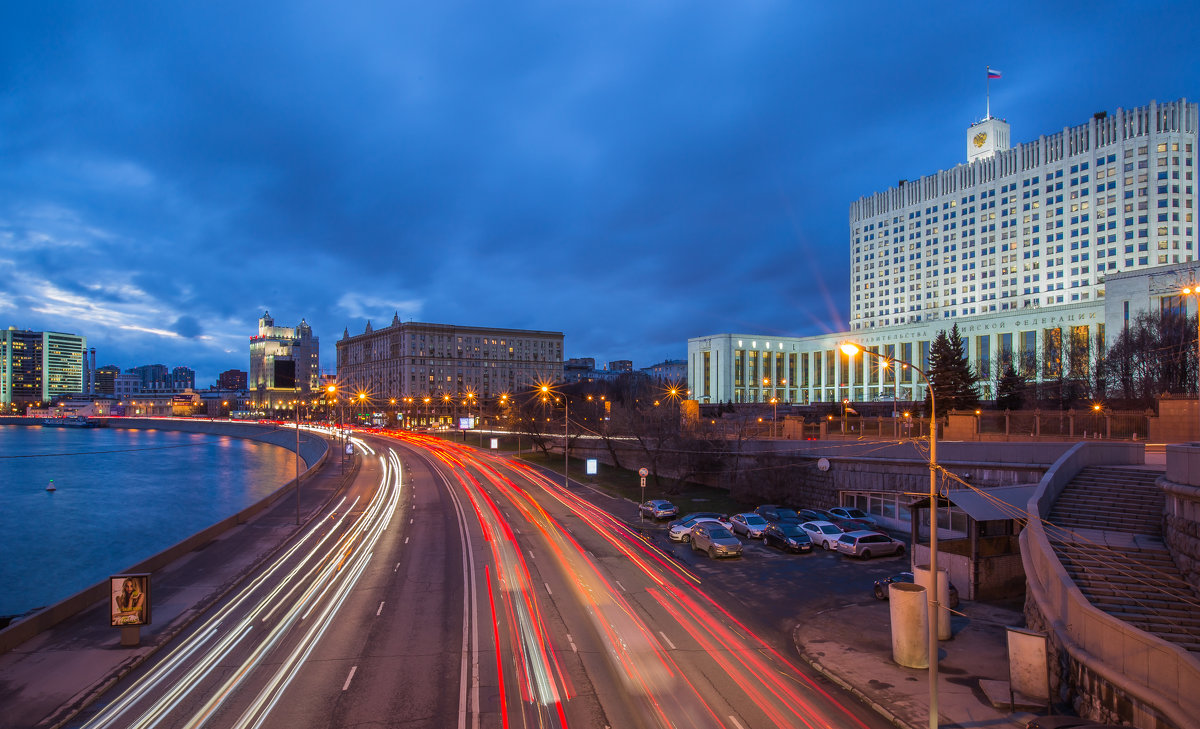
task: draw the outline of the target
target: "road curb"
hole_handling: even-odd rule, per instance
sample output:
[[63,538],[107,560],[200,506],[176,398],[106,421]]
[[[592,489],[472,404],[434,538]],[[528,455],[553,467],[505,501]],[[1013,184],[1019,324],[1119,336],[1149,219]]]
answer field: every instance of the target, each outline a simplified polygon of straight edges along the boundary
[[838,674],[829,669],[818,660],[807,653],[801,644],[798,637],[800,628],[798,624],[793,630],[792,636],[794,645],[799,655],[809,666],[844,690],[853,695],[899,729],[922,729],[903,720]]

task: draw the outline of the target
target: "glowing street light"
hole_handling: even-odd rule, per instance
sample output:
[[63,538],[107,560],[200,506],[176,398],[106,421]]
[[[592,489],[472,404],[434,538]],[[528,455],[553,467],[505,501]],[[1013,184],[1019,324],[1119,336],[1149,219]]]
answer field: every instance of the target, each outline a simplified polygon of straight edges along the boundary
[[930,397],[930,418],[929,439],[930,457],[929,466],[930,474],[929,497],[930,519],[930,575],[931,583],[928,596],[929,690],[930,698],[929,721],[930,729],[938,729],[938,695],[938,652],[937,629],[938,612],[937,519],[937,498],[936,477],[937,473],[936,446],[936,403],[934,389],[926,373],[916,366],[859,346],[853,343],[847,342],[840,345],[840,350],[850,358],[860,352],[891,363],[899,363],[913,368],[927,384]]
[[1198,412],[1200,412],[1200,285],[1193,284],[1182,289],[1183,295],[1191,295],[1196,297],[1197,301],[1198,339],[1197,340],[1197,364],[1198,390],[1197,394],[1198,400]]
[[[569,488],[568,466],[569,438],[569,400],[565,392],[563,394],[564,410],[564,487]],[[548,397],[553,394],[549,384],[543,384],[540,388],[544,398]]]

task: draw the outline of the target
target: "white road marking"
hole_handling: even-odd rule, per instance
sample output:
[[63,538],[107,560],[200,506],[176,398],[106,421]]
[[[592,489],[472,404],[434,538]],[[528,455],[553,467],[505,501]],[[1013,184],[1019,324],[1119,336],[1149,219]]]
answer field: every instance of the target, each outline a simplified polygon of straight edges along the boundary
[[415,520],[411,518],[410,519],[410,524],[413,524]]
[[405,539],[404,543],[406,544],[410,542],[409,541],[410,538],[406,536]]
[[659,634],[666,643],[670,649],[674,650],[677,648],[673,643],[663,631],[659,631]]
[[628,592],[628,590],[624,587],[620,581],[615,581],[615,584],[624,592]]
[[400,564],[401,563],[397,562],[393,570],[394,573],[397,572],[400,565]]
[[731,715],[728,718],[734,725],[738,729],[744,729],[743,725],[739,722],[735,716]]
[[533,550],[528,550],[528,553],[531,559],[534,559],[535,557],[533,552],[531,551]]
[[578,649],[572,638],[571,634],[566,634],[566,637],[571,647],[574,652],[578,653]]
[[553,594],[549,584],[544,582],[544,584],[547,590],[548,594]]
[[349,687],[358,667],[354,665],[350,670],[346,680],[342,688],[342,691],[346,691]]
[[377,610],[377,611],[376,615],[379,616],[385,603],[385,602],[381,601]]

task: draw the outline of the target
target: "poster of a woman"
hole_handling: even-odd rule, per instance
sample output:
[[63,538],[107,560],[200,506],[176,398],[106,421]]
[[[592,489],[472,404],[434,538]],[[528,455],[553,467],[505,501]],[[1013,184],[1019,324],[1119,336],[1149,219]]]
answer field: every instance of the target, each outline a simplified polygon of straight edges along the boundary
[[149,574],[139,574],[135,575],[119,575],[110,577],[112,626],[135,626],[146,625],[150,623],[149,600]]

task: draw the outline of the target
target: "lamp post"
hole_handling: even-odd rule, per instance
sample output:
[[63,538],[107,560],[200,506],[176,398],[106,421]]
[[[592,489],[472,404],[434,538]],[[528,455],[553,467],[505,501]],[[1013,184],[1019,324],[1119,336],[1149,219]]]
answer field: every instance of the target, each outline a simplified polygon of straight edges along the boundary
[[916,366],[859,346],[848,342],[839,347],[849,358],[860,352],[893,363],[899,363],[913,368],[927,383],[930,397],[930,425],[928,438],[930,451],[929,469],[930,473],[929,492],[930,520],[930,577],[931,583],[928,597],[929,691],[930,696],[929,725],[930,729],[937,729],[938,725],[938,651],[937,628],[938,613],[937,518],[937,495],[936,478],[937,474],[936,445],[936,402],[934,388],[926,373]]
[[[1197,396],[1198,412],[1200,412],[1200,284],[1194,283],[1182,289],[1183,295],[1191,295],[1196,297],[1197,303],[1198,338],[1197,339],[1197,381],[1198,387]],[[1200,431],[1196,437],[1200,440]]]
[[772,425],[772,436],[773,438],[777,437],[777,413],[778,397],[772,397],[770,402],[773,406],[774,411]]
[[294,400],[295,414],[296,443],[295,456],[295,480],[296,502],[296,521],[297,527],[300,523],[300,400]]
[[[564,487],[569,488],[568,466],[569,442],[569,400],[565,392],[563,393],[564,409]],[[542,385],[541,390],[544,396],[549,396],[551,392],[549,385]]]

